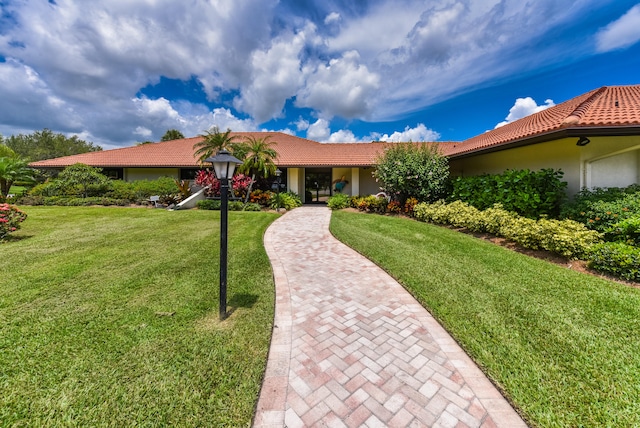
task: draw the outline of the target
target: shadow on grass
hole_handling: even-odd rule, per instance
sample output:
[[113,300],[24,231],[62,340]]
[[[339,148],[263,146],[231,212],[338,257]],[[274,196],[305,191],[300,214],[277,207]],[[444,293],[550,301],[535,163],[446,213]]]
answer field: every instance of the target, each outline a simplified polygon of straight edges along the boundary
[[254,294],[242,293],[238,294],[234,294],[228,302],[228,306],[230,307],[227,312],[227,317],[231,315],[239,308],[252,308],[254,304],[258,301],[259,296]]

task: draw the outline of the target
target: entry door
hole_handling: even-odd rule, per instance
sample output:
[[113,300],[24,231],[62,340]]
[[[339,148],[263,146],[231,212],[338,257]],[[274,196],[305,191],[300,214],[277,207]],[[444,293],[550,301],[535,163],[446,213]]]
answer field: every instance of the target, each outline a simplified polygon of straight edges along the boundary
[[307,168],[305,171],[305,203],[326,203],[331,195],[331,178],[332,176],[330,168]]

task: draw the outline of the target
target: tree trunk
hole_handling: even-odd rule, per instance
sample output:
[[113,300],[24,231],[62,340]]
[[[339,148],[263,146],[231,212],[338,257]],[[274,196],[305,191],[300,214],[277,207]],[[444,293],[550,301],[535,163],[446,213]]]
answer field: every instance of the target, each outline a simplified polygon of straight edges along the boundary
[[256,173],[252,174],[251,181],[246,194],[243,209],[243,211],[248,202],[249,197],[252,190],[252,187],[255,181],[255,174]]

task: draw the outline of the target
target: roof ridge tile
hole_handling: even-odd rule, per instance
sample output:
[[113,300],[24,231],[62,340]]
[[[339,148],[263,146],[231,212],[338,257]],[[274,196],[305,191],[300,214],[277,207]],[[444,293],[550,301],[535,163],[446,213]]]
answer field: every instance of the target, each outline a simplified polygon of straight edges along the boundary
[[562,125],[577,125],[584,116],[588,111],[591,106],[608,88],[604,86],[598,89],[579,105],[562,121]]

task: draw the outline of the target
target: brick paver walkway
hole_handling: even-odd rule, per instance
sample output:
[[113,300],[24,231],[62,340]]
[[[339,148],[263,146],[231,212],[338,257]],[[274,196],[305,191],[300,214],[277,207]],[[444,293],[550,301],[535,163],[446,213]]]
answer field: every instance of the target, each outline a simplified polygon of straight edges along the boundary
[[276,286],[276,307],[275,322],[268,363],[253,427],[425,427],[526,427],[523,421],[491,383],[442,327],[392,278],[371,262],[333,238],[328,229],[331,213],[327,207],[302,207],[287,213],[271,225],[264,236],[265,245],[273,267]]

